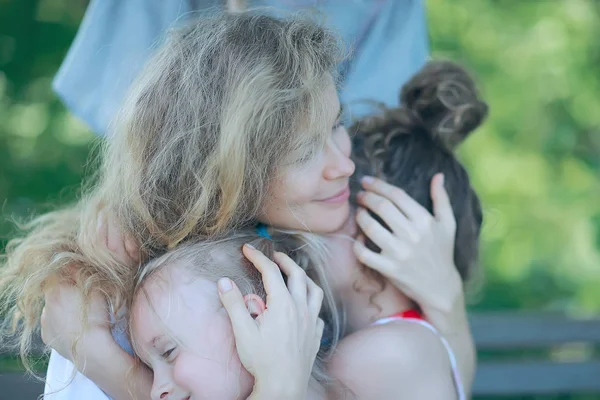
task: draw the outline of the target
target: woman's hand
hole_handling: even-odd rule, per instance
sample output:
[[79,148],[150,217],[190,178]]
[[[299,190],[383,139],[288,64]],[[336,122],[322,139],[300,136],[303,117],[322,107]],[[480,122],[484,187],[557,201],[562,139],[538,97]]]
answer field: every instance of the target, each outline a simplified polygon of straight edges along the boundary
[[[465,389],[469,392],[474,376],[476,359],[474,343],[471,334],[466,313],[462,280],[454,264],[454,243],[456,228],[456,223],[450,201],[443,185],[443,175],[438,174],[432,179],[431,194],[433,202],[434,216],[402,190],[379,179],[363,180],[363,187],[367,190],[357,196],[359,203],[365,208],[358,211],[357,223],[364,233],[382,250],[379,254],[368,249],[361,240],[355,241],[354,250],[357,257],[363,264],[379,272],[406,295],[418,304],[426,318],[447,339],[455,353]],[[367,208],[379,216],[392,232],[383,226],[368,213]]]
[[[74,358],[74,351],[85,356],[86,348],[85,340],[95,336],[96,340],[100,334],[104,338],[111,338],[110,327],[110,316],[107,301],[99,292],[92,292],[88,302],[83,297],[81,291],[76,285],[77,266],[72,266],[65,274],[62,281],[53,284],[45,294],[45,304],[41,317],[42,339],[45,344],[51,347],[64,357],[81,368],[79,354]],[[139,247],[133,238],[123,233],[116,219],[105,210],[100,210],[98,217],[96,231],[98,238],[114,256],[116,260],[124,264],[133,266],[139,262]],[[83,324],[85,316],[88,324]]]
[[76,369],[92,381],[113,399],[131,399],[133,390],[133,398],[150,398],[150,390],[152,386],[152,373],[145,368],[136,368],[135,360],[114,341],[110,329],[110,317],[108,304],[103,295],[98,292],[93,292],[88,302],[85,302],[80,290],[72,282],[63,282],[49,289],[45,297],[46,303],[41,318],[41,334],[43,342],[75,365]]
[[111,338],[110,327],[110,318],[107,301],[99,292],[93,292],[88,302],[85,302],[80,289],[70,282],[61,282],[51,287],[45,294],[45,304],[41,317],[41,336],[44,343],[55,350],[62,356],[72,362],[80,369],[85,364],[88,357],[97,347],[96,341],[101,338]]
[[[221,300],[231,319],[238,353],[242,364],[255,377],[255,386],[251,398],[270,398],[305,399],[313,365],[319,348],[324,326],[324,322],[319,317],[324,293],[293,260],[281,253],[275,253],[275,263],[258,250],[246,245],[243,250],[244,254],[261,273],[267,296],[266,309],[253,320],[236,285],[228,278],[221,279],[218,284]],[[279,269],[288,276],[287,288]]]
[[140,263],[140,246],[132,236],[123,232],[117,220],[112,214],[105,210],[101,210],[98,215],[97,232],[98,237],[112,254],[115,259],[124,265],[132,267]]
[[[434,216],[402,190],[379,179],[363,180],[364,191],[357,196],[359,204],[364,207],[357,212],[357,223],[364,233],[368,237],[382,250],[379,254],[368,249],[360,239],[355,242],[354,248],[357,258],[368,267],[378,271],[409,297],[418,303],[425,314],[429,312],[451,312],[455,305],[463,300],[463,288],[460,276],[454,264],[454,243],[456,228],[456,223],[448,196],[443,186],[443,175],[437,174],[432,181],[431,190],[434,207]],[[387,229],[368,213],[367,209],[378,215],[392,231]]]

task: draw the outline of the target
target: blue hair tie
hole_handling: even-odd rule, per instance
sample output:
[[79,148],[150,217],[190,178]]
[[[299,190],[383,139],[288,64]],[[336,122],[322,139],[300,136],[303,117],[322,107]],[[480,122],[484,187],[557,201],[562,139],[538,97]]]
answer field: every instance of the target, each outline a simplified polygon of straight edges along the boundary
[[272,238],[270,234],[268,232],[268,226],[264,224],[260,223],[256,226],[256,233],[260,236],[267,239],[272,240]]

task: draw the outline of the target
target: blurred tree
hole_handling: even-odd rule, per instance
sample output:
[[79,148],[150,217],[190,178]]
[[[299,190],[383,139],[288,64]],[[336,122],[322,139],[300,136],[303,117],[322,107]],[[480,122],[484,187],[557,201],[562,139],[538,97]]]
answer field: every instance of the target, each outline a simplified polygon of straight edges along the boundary
[[445,57],[464,62],[475,73],[491,106],[491,114],[487,123],[465,146],[462,154],[469,166],[475,185],[483,199],[486,218],[483,243],[484,289],[475,294],[476,308],[560,309],[575,312],[599,312],[600,294],[595,289],[600,283],[600,249],[599,245],[600,183],[597,178],[600,166],[600,78],[597,69],[600,59],[600,43],[594,39],[600,36],[600,2],[583,0],[544,2],[517,2],[472,0],[454,1],[430,0],[428,4],[429,23],[434,57]]

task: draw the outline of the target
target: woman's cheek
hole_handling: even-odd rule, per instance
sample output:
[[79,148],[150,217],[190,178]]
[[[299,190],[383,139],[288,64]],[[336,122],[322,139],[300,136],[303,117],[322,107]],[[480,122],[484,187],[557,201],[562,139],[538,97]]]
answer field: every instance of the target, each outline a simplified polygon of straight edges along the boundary
[[347,128],[342,127],[334,136],[334,140],[338,148],[343,155],[350,158],[352,147],[352,142],[350,137],[346,129]]
[[288,205],[292,205],[301,206],[306,203],[316,200],[318,196],[318,189],[321,176],[318,169],[311,168],[297,173],[292,176],[286,181],[285,190],[282,194],[285,198]]

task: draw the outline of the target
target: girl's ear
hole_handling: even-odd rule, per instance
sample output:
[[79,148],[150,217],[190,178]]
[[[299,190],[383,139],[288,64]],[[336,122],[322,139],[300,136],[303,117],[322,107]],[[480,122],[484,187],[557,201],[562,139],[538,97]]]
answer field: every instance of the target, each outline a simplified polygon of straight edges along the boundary
[[255,318],[262,314],[266,309],[266,305],[262,298],[255,294],[248,294],[244,296],[244,301],[249,312],[252,317]]

